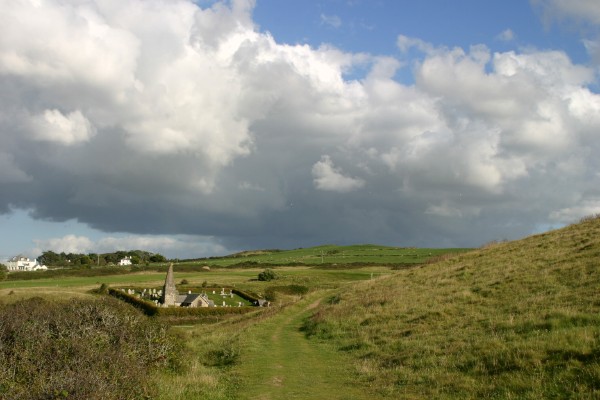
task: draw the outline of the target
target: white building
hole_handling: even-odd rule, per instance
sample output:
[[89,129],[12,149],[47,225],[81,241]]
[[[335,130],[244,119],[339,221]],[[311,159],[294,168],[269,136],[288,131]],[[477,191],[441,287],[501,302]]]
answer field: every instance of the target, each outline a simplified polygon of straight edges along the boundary
[[7,261],[6,266],[9,271],[32,271],[45,270],[49,269],[44,265],[40,265],[36,260],[31,260],[27,257],[20,255],[17,256],[13,257]]
[[120,266],[125,266],[132,265],[132,257],[130,256],[126,256],[118,262]]

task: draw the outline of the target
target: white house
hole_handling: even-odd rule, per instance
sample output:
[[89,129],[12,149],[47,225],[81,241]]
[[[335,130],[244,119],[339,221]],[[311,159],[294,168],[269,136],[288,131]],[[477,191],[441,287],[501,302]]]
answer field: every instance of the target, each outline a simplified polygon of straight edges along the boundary
[[31,260],[27,257],[20,255],[13,257],[7,261],[6,266],[9,271],[32,271],[45,270],[49,269],[44,265],[40,265],[36,260]]
[[130,256],[126,256],[118,262],[120,266],[125,266],[132,265],[132,257]]

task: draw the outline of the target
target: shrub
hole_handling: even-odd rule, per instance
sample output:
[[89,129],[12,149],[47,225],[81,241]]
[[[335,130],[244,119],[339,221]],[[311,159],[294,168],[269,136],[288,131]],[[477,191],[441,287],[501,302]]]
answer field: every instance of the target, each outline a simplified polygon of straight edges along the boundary
[[147,378],[150,371],[159,368],[175,368],[181,345],[167,333],[167,327],[142,315],[130,306],[109,298],[63,302],[51,302],[37,297],[0,308],[0,399],[48,399],[60,397],[78,399],[146,399],[151,392]]
[[260,298],[260,297],[253,293],[249,293],[238,289],[232,289],[233,293],[234,293],[246,300],[254,304],[256,304]]
[[0,281],[1,281],[5,280],[8,274],[8,270],[6,266],[4,264],[0,264]]
[[277,275],[272,269],[268,268],[262,272],[258,274],[258,280],[261,281],[270,281],[278,278]]
[[124,301],[139,309],[148,316],[152,316],[158,314],[158,307],[152,303],[128,294],[120,290],[109,288],[107,293],[112,296]]
[[107,294],[109,289],[109,287],[106,283],[102,283],[99,288],[92,290],[93,293],[100,294]]

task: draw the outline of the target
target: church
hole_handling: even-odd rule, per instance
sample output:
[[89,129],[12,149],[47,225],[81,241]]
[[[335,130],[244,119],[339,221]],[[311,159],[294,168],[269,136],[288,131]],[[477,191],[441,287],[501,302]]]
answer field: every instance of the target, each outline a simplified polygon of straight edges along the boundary
[[176,288],[174,281],[173,264],[171,263],[168,270],[163,288],[161,299],[161,303],[163,307],[215,307],[214,302],[210,300],[203,294],[195,294],[190,292],[187,294],[179,294]]

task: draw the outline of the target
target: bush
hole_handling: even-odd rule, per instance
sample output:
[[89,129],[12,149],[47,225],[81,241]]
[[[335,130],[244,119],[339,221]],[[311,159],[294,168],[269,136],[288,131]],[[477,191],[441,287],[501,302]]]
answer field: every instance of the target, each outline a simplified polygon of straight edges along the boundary
[[299,295],[301,296],[307,294],[309,290],[309,288],[305,286],[292,284],[293,285],[279,286],[274,286],[268,287],[265,291],[265,299],[269,301],[275,301],[277,298],[277,293],[288,295]]
[[256,304],[260,298],[259,296],[253,293],[246,292],[238,289],[232,289],[233,293],[234,293],[246,300],[254,304]]
[[51,302],[37,297],[0,308],[0,399],[50,399],[60,397],[78,399],[137,399],[148,398],[152,390],[146,378],[151,371],[160,368],[176,368],[180,351],[180,342],[167,333],[167,327],[142,315],[130,306],[109,298],[98,300],[81,300],[68,302]]
[[158,311],[158,307],[153,303],[144,300],[132,295],[130,295],[120,290],[109,288],[108,290],[108,294],[119,299],[124,301],[141,310],[145,314],[149,316],[157,315]]
[[272,269],[268,268],[262,272],[258,274],[258,280],[261,281],[270,281],[278,278],[277,275]]
[[0,281],[1,281],[5,280],[8,274],[8,270],[6,266],[4,264],[0,264]]
[[102,283],[99,288],[95,289],[92,290],[92,293],[99,294],[107,294],[109,289],[109,287],[106,283]]

